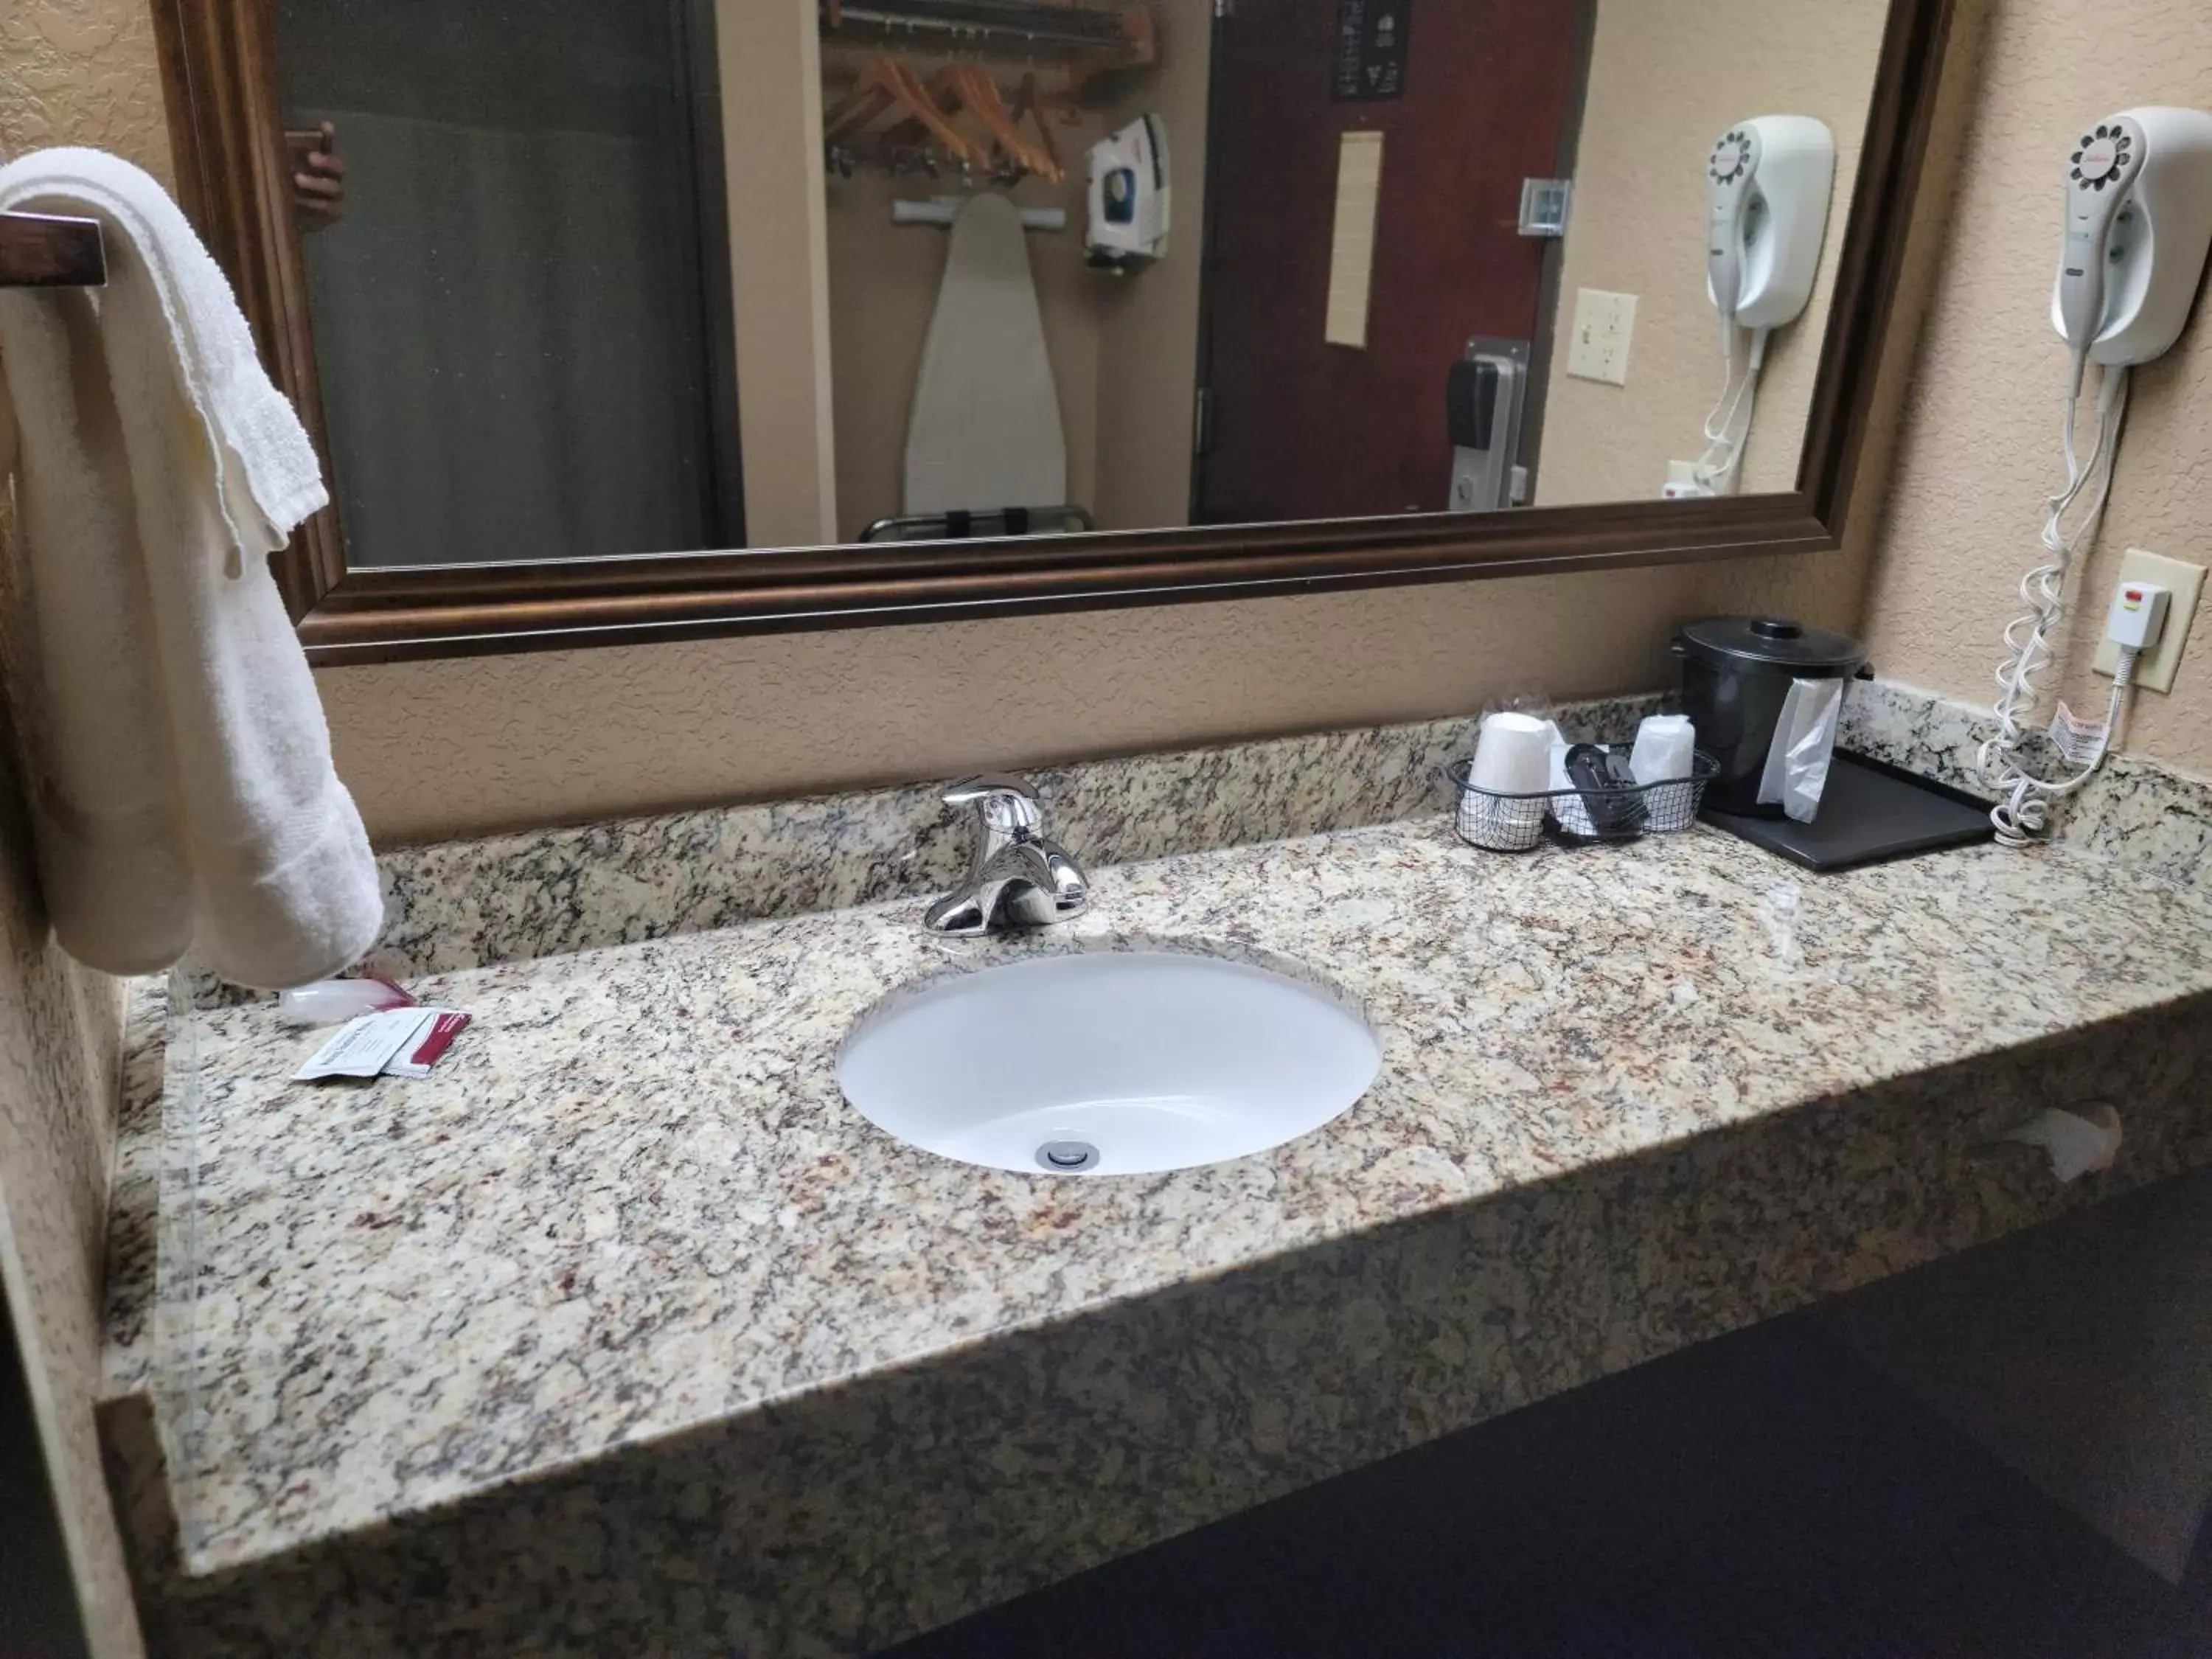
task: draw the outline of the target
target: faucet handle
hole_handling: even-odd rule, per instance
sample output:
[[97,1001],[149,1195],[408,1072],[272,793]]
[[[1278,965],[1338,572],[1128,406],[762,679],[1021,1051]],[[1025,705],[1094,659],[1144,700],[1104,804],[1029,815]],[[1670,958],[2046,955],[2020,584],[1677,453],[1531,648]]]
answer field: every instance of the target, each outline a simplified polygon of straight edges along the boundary
[[989,827],[1006,832],[1036,830],[1042,819],[1036,791],[1024,779],[1014,775],[1000,773],[975,775],[950,785],[941,798],[949,805],[974,805]]

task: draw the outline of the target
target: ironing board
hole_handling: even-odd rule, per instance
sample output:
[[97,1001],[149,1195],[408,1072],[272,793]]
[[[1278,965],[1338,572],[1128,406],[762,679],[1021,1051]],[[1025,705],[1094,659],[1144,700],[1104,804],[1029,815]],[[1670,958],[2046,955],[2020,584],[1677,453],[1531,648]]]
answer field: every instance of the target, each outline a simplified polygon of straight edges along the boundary
[[904,513],[936,514],[1055,505],[1067,499],[1066,453],[1056,392],[1018,211],[1004,195],[982,191],[964,203],[951,230],[945,272],[927,339],[909,421],[903,485]]

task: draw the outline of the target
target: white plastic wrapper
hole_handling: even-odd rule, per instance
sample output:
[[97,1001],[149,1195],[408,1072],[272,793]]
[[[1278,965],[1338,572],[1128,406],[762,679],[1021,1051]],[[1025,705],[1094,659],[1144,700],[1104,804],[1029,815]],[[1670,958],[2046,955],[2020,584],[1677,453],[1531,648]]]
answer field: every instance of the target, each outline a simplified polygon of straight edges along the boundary
[[2046,1109],[2010,1133],[2005,1139],[2044,1148],[2050,1157],[2053,1176],[2062,1182],[2069,1182],[2085,1175],[2111,1169],[2124,1139],[2118,1114],[2108,1104],[2097,1103],[2079,1113],[2058,1109]]
[[1781,805],[1790,819],[1811,823],[1817,813],[1832,757],[1845,681],[1838,678],[1795,679],[1787,696],[1765,764],[1758,799],[1761,805]]

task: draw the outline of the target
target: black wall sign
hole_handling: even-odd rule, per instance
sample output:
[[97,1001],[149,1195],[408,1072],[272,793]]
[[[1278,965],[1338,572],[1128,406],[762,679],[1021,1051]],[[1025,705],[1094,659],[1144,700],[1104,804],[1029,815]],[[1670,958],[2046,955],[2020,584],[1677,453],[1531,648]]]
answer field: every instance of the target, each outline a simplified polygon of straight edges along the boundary
[[1339,100],[1396,100],[1403,95],[1411,0],[1340,0],[1335,94]]

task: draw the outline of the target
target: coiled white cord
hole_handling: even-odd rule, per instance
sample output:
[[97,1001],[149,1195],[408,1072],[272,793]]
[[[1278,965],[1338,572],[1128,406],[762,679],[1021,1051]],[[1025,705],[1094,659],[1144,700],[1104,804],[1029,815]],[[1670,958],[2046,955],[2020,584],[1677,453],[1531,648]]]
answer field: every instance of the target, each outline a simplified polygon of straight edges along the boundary
[[[2076,410],[2086,373],[2086,352],[2076,351],[2069,366],[2062,431],[2068,478],[2064,489],[2048,498],[2041,544],[2049,556],[2023,578],[2020,588],[2024,611],[2003,632],[2008,654],[1995,675],[2001,695],[1993,709],[1999,732],[1980,748],[1978,765],[2001,798],[1990,814],[2000,843],[2022,848],[2048,830],[2051,801],[2079,790],[2098,771],[2116,740],[2135,668],[2136,652],[2123,649],[2102,737],[2091,760],[2078,772],[2055,783],[2035,777],[2019,763],[2023,725],[2037,702],[2033,678],[2053,660],[2049,638],[2063,615],[2065,582],[2077,553],[2094,542],[2108,499],[2128,395],[2129,369],[2124,366],[2105,369],[2097,399],[2098,426],[2094,444],[2086,462],[2076,454]],[[2064,518],[2087,491],[2087,508],[2069,532]]]
[[1731,322],[1723,325],[1724,382],[1720,398],[1706,417],[1703,429],[1709,444],[1697,465],[1698,481],[1720,493],[1730,493],[1738,474],[1756,404],[1756,389],[1771,330],[1761,328],[1749,331],[1751,340],[1747,370],[1740,381],[1736,377],[1735,345],[1736,331]]

